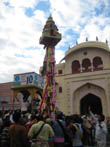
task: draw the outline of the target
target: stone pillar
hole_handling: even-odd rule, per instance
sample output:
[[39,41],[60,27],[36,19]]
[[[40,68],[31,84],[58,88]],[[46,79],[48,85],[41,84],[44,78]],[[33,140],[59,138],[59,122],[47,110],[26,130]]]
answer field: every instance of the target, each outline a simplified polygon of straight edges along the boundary
[[35,97],[36,89],[32,88],[28,89],[28,91],[32,97],[32,101]]
[[33,111],[34,107],[34,103],[33,102],[35,101],[33,101],[35,97],[36,90],[34,88],[30,88],[29,90],[28,88],[28,91],[30,94],[32,98],[31,101],[31,111]]
[[80,72],[82,72],[82,64],[80,62]]
[[107,114],[110,118],[110,83],[109,78],[106,78],[106,89],[105,87],[106,91],[105,90],[106,93],[107,105]]
[[94,71],[93,62],[91,62],[91,71]]

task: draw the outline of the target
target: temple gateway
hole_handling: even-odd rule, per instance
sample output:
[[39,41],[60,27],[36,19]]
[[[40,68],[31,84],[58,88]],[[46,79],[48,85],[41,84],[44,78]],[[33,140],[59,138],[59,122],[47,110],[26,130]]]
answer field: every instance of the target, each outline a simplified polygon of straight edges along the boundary
[[93,112],[98,114],[103,113],[106,117],[110,117],[110,50],[106,41],[106,43],[100,42],[96,40],[97,41],[87,41],[68,49],[64,57],[59,64],[56,65],[56,106],[67,114],[71,114],[75,113],[85,115],[88,111],[88,109],[90,106]]

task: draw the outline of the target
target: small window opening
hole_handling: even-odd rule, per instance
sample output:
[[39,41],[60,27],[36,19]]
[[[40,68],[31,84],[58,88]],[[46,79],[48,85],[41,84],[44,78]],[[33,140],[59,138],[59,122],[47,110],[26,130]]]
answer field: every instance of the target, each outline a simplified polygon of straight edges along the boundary
[[62,93],[62,87],[59,87],[59,93]]
[[58,70],[58,74],[62,74],[64,72],[62,70]]

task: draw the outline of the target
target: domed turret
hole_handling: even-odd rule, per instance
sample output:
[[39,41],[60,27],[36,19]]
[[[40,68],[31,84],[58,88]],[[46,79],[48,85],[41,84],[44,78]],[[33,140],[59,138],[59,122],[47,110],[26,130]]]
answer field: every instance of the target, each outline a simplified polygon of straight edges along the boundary
[[50,16],[47,21],[46,24],[43,29],[42,36],[40,38],[40,44],[42,44],[46,46],[55,46],[61,39],[61,35],[58,31],[57,25],[56,27],[54,20],[53,22],[53,20],[52,16]]

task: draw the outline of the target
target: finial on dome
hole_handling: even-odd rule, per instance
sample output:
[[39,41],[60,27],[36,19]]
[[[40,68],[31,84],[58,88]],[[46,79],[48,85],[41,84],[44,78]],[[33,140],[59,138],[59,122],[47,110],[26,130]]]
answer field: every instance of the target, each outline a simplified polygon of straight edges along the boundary
[[48,18],[48,20],[53,21],[53,19],[51,13],[50,14]]
[[88,37],[86,37],[86,43],[88,41]]
[[98,41],[98,37],[96,35],[96,41]]
[[52,14],[50,13],[49,17],[52,17]]
[[108,40],[106,38],[106,44],[108,44]]
[[78,45],[78,41],[76,41],[76,45]]
[[70,48],[70,44],[68,48],[69,50]]

